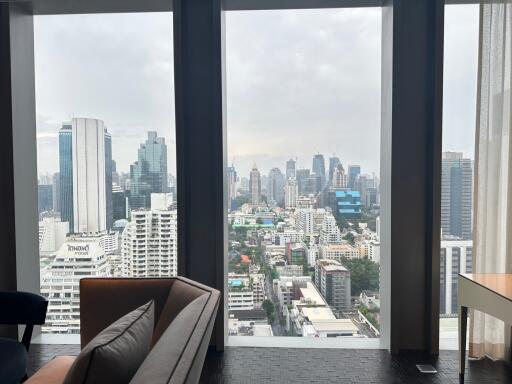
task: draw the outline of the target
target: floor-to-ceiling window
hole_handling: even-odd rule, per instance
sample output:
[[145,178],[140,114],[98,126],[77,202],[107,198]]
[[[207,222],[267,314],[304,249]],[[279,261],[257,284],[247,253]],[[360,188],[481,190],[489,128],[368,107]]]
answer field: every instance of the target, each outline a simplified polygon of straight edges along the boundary
[[445,11],[443,125],[443,136],[441,176],[441,234],[440,277],[440,349],[457,348],[458,273],[472,273],[472,255],[473,243],[472,239],[473,219],[473,186],[477,89],[478,59],[479,5],[467,5],[446,5]]
[[254,11],[226,11],[226,84],[228,160],[227,179],[229,244],[228,253],[228,327],[230,336],[293,336],[303,338],[335,338],[354,341],[379,338],[380,191],[381,19],[381,8]]
[[38,16],[34,18],[34,36],[38,170],[39,241],[41,292],[49,301],[47,320],[42,333],[78,334],[80,325],[78,281],[84,277],[156,277],[177,275],[177,255],[176,168],[174,114],[172,13],[156,13]]

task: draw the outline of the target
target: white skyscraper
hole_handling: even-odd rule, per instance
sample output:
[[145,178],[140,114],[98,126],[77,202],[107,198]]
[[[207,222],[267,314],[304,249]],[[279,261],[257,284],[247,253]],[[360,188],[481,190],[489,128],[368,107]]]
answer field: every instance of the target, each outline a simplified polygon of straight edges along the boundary
[[298,189],[297,179],[296,181],[295,177],[291,177],[286,181],[285,188],[285,207],[286,209],[295,208],[297,205]]
[[152,206],[150,210],[136,210],[131,212],[131,220],[126,226],[122,234],[122,244],[121,248],[122,258],[122,275],[129,277],[164,277],[177,275],[177,211],[169,209],[167,204],[163,201],[166,194],[151,194]]
[[334,170],[333,174],[332,183],[333,188],[347,188],[348,186],[348,175],[346,174],[342,164],[338,164]]
[[302,231],[306,234],[310,234],[314,233],[314,211],[311,209],[300,209],[296,211],[296,226],[297,230]]
[[73,205],[74,233],[94,232],[106,231],[106,216],[105,157],[105,129],[103,121],[95,119],[83,118],[72,118],[72,155],[73,177]]
[[260,173],[257,168],[256,164],[255,163],[250,173],[250,177],[249,186],[251,198],[251,202],[253,205],[257,205],[261,203],[261,180]]
[[334,217],[331,213],[326,213],[324,216],[320,233],[320,239],[322,243],[327,244],[337,244],[341,243],[342,239],[341,233]]

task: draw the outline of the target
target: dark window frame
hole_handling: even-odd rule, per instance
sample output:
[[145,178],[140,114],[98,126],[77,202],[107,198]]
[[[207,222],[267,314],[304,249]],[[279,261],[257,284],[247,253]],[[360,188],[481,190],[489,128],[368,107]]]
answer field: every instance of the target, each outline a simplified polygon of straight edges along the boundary
[[[433,354],[438,354],[439,315],[440,179],[444,4],[476,3],[477,0],[177,0],[167,0],[49,0],[4,2],[0,0],[0,79],[2,133],[0,143],[6,167],[13,172],[6,173],[8,187],[2,194],[6,215],[0,237],[8,254],[0,263],[0,289],[39,290],[39,268],[37,246],[37,207],[33,33],[33,15],[86,13],[173,12],[178,188],[178,209],[179,273],[226,291],[227,267],[224,252],[227,248],[225,175],[226,159],[224,80],[224,11],[238,10],[328,8],[377,6],[383,9],[381,182],[383,202],[389,206],[383,210],[381,219],[384,236],[382,274],[387,276],[383,289],[389,296],[388,303],[384,298],[383,333],[384,347],[395,353],[407,350],[421,350]],[[213,342],[221,349],[226,341],[227,307],[222,305]],[[203,177],[203,210],[194,208],[193,201],[198,177],[197,171]],[[192,158],[198,153],[209,160],[201,163]],[[420,144],[425,147],[421,151],[403,150]],[[412,312],[404,312],[404,304],[411,300]],[[197,66],[201,62],[210,64],[207,72]],[[407,174],[412,168],[417,172],[411,177]],[[411,204],[411,211],[399,204]],[[413,193],[417,204],[406,192]],[[403,242],[404,233],[410,237]]]

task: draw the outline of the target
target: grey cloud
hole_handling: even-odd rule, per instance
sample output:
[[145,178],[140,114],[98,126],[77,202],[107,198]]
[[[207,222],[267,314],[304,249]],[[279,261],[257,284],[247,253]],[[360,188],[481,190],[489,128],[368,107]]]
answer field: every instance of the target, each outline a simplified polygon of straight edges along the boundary
[[[335,153],[346,163],[361,163],[364,172],[379,172],[380,107],[381,9],[362,9],[229,12],[226,18],[228,158],[245,177],[255,160],[265,174],[273,166],[283,167],[288,157],[298,157],[300,166],[310,167],[313,154],[321,151],[326,158]],[[103,119],[113,135],[113,154],[120,170],[127,170],[148,130],[155,130],[165,137],[169,147],[170,170],[175,170],[175,144],[172,42],[172,14],[120,14],[120,15],[36,16],[35,29],[37,122],[39,168],[42,173],[57,170],[57,141],[50,133],[73,116],[87,116]],[[473,66],[479,19],[474,17],[474,9],[458,6],[455,13],[447,6],[447,39],[454,39],[447,43],[445,70],[445,131],[444,144],[451,149],[470,150],[471,136],[466,133],[474,124],[474,118],[467,111],[474,101],[476,70]]]

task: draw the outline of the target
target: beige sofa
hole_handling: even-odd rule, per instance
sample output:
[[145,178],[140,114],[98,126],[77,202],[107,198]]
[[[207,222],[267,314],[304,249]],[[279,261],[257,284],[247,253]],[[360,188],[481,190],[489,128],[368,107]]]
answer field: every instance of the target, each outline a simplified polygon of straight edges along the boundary
[[[146,279],[124,278],[87,278],[80,281],[81,344],[82,348],[100,332],[117,319],[153,299],[155,303],[155,324],[152,349],[136,373],[130,383],[134,384],[159,383],[198,383],[211,336],[220,298],[220,292],[216,290],[181,277],[175,278],[150,278]],[[75,358],[67,356],[61,356],[53,359],[26,381],[27,384],[61,384]]]

